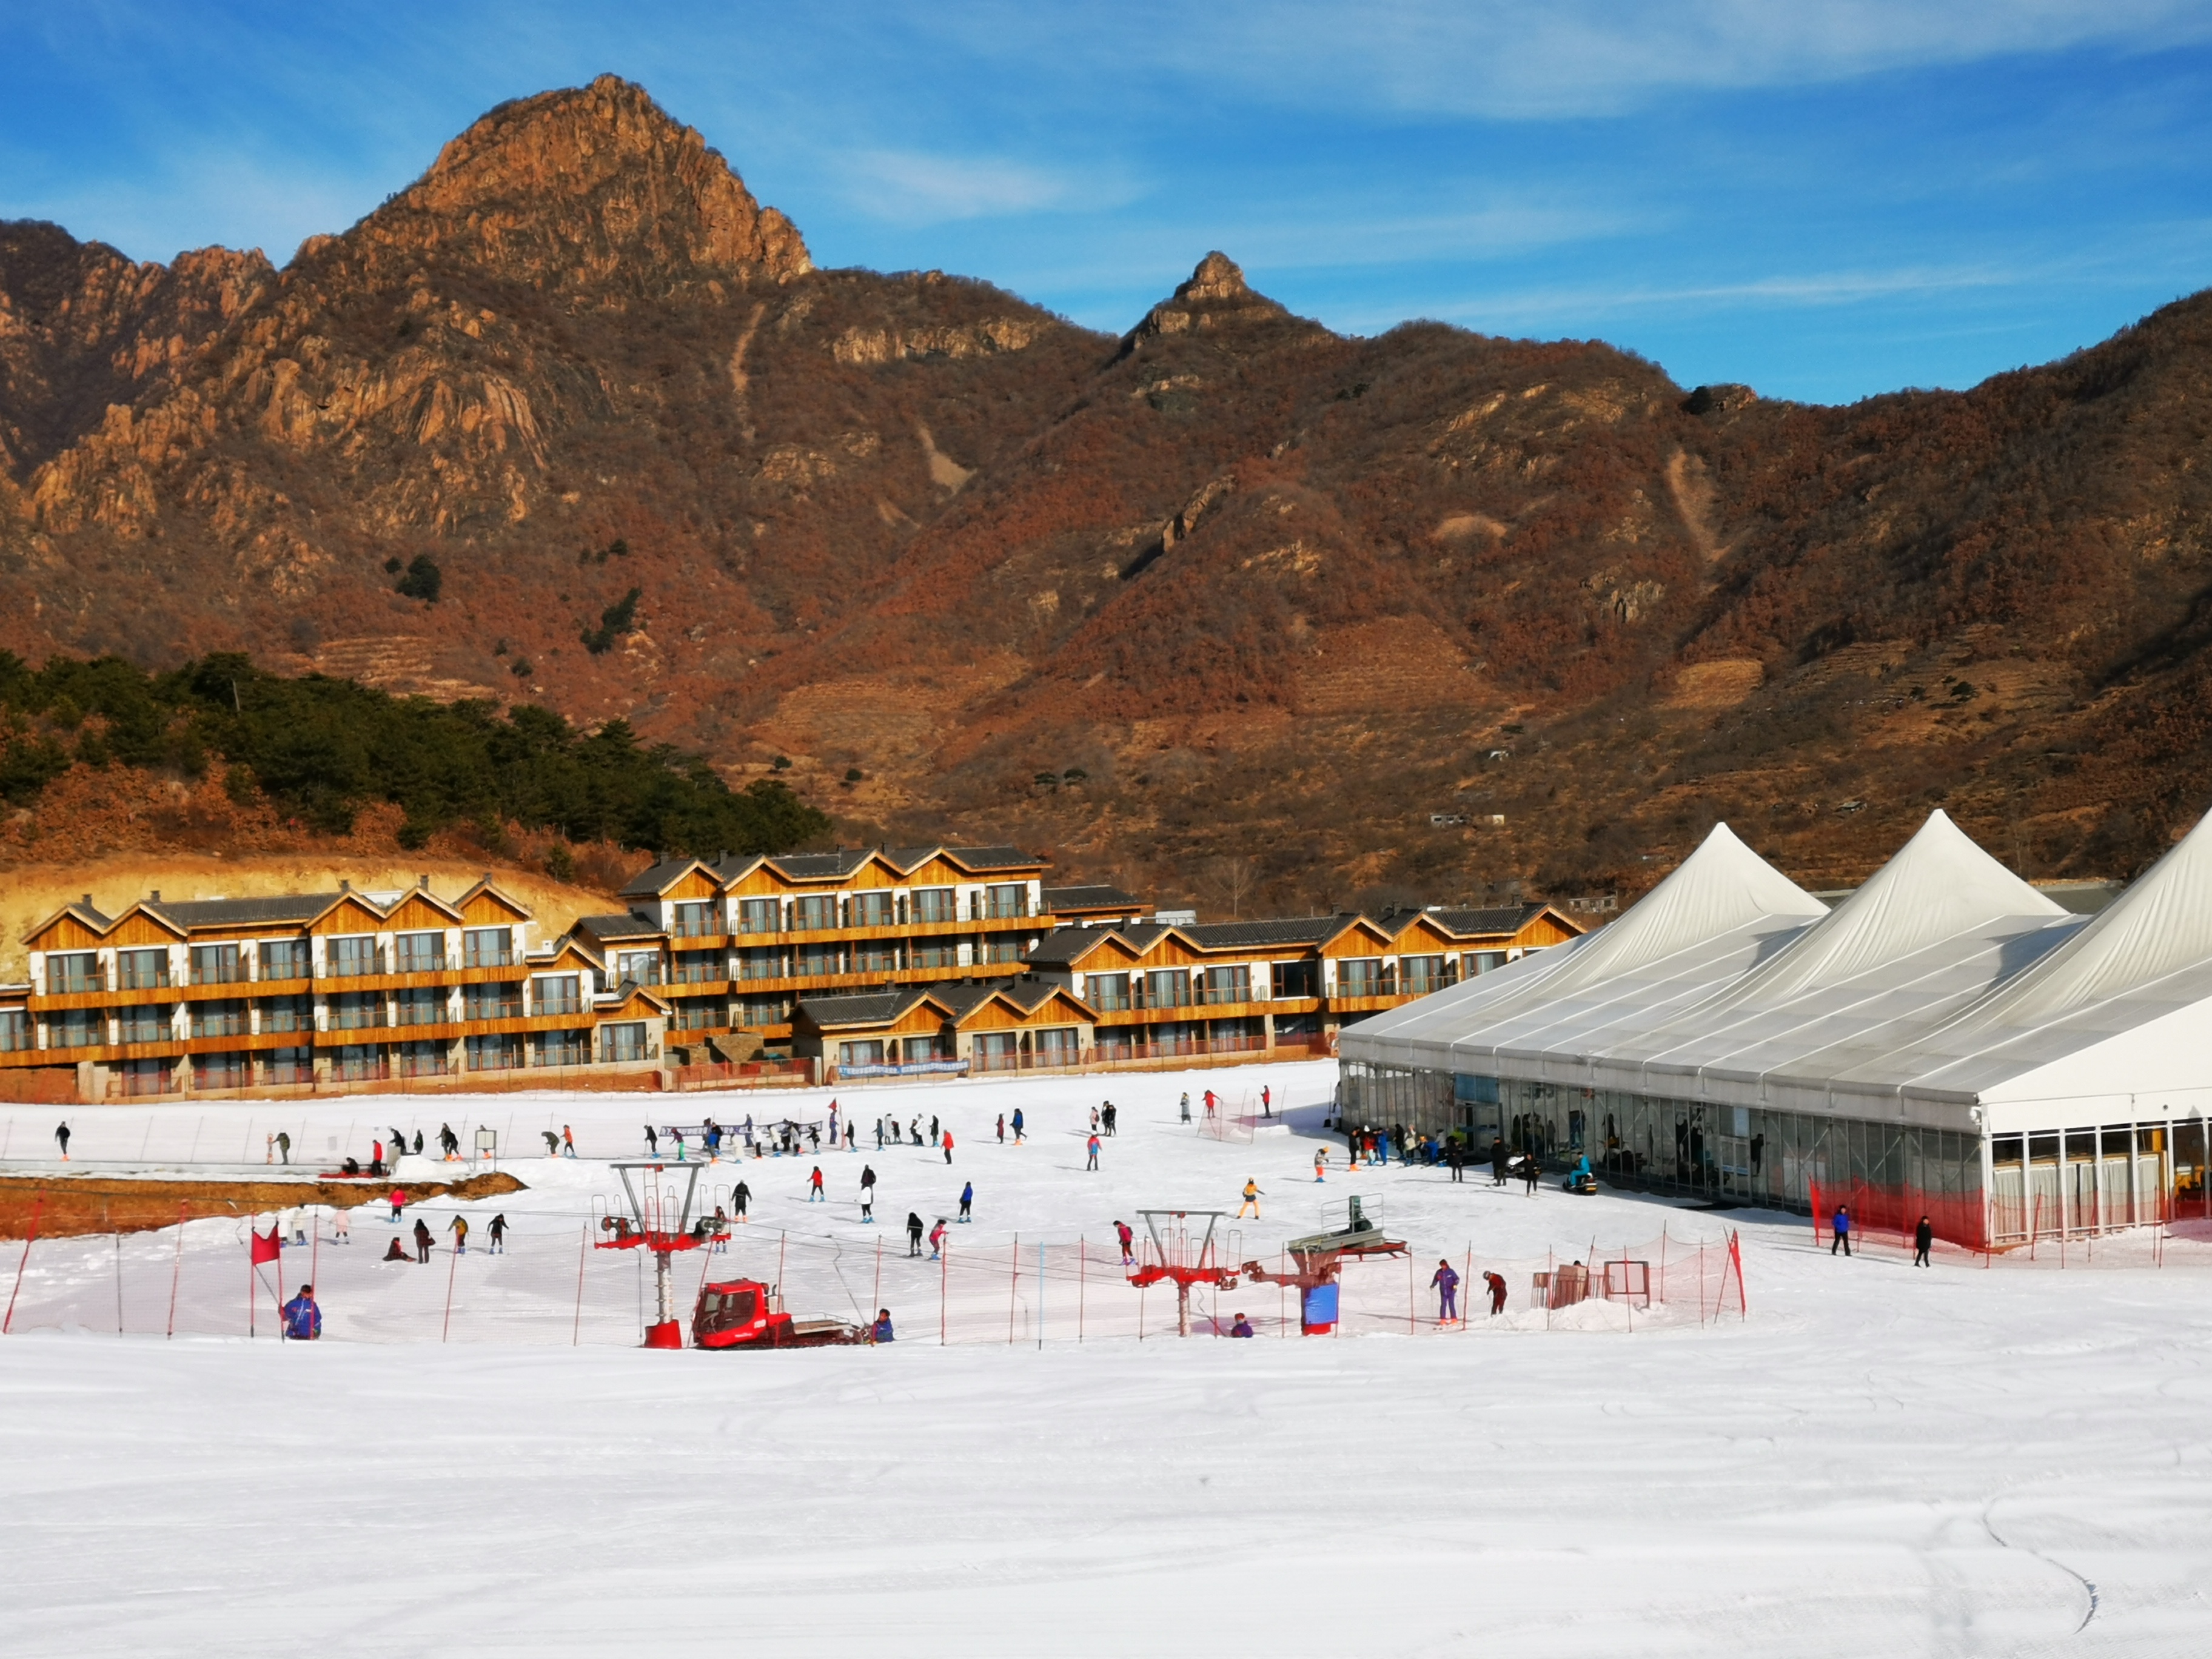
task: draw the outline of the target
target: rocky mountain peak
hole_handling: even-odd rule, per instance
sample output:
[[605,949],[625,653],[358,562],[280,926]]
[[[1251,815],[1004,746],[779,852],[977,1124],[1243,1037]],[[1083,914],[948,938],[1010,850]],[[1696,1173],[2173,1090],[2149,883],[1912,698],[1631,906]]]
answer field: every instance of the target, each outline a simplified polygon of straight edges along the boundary
[[1171,297],[1154,307],[1127,337],[1130,346],[1145,338],[1288,318],[1286,308],[1250,289],[1240,267],[1218,250],[1209,252],[1195,267],[1191,276],[1176,288]]
[[682,277],[700,266],[787,282],[813,269],[799,231],[780,211],[761,206],[732,169],[696,130],[673,120],[642,88],[607,74],[582,88],[552,91],[500,106],[447,144],[425,175],[356,228],[356,240],[410,252],[435,250],[484,262],[515,276],[565,283],[617,276]]
[[1175,300],[1192,302],[1248,300],[1255,297],[1240,267],[1218,249],[1208,253],[1194,269],[1191,277],[1174,289]]

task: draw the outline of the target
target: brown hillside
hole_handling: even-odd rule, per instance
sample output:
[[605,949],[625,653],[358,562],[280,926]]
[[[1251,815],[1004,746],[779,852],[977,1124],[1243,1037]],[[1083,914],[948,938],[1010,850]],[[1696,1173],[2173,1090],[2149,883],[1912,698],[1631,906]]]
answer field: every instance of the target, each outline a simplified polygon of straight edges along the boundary
[[[1116,342],[969,279],[813,270],[799,234],[636,87],[608,78],[493,111],[375,214],[276,270],[221,249],[144,267],[46,225],[0,228],[0,645],[23,653],[112,651],[151,664],[219,647],[434,695],[537,698],[582,721],[619,714],[742,776],[788,754],[799,787],[843,808],[852,836],[991,836],[1055,851],[1063,870],[1249,907],[1474,896],[1509,881],[1633,891],[1724,815],[1795,872],[1820,882],[1860,875],[1937,801],[2029,875],[2126,872],[2212,800],[2209,688],[2212,299],[2184,301],[2091,351],[1959,393],[1902,393],[1838,410],[1771,403],[1741,387],[1679,388],[1656,366],[1597,343],[1505,341],[1425,323],[1353,340],[1288,314],[1218,253]],[[634,631],[595,656],[579,636],[632,586],[643,591]],[[428,553],[446,574],[437,604],[400,598],[386,564]]]

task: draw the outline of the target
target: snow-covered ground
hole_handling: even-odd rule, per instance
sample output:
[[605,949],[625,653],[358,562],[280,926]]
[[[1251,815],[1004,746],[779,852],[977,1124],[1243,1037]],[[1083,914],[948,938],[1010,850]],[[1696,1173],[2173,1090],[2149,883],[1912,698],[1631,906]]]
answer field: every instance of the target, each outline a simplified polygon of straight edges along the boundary
[[[1358,1190],[1412,1246],[1421,1291],[1437,1256],[1512,1265],[1513,1328],[1462,1332],[1376,1319],[1358,1340],[1274,1339],[1273,1291],[1238,1291],[1270,1340],[1116,1339],[1113,1282],[1085,1286],[1093,1323],[1077,1344],[1065,1279],[1047,1275],[1042,1346],[1019,1282],[991,1302],[1019,1336],[933,1340],[945,1270],[887,1249],[880,1294],[902,1322],[896,1345],[737,1356],[635,1350],[635,1258],[579,1250],[608,1157],[640,1151],[643,1115],[803,1115],[800,1096],[357,1101],[285,1109],[296,1150],[366,1149],[366,1113],[406,1128],[574,1123],[585,1160],[513,1159],[530,1192],[432,1214],[505,1212],[515,1228],[510,1255],[380,1267],[389,1223],[356,1212],[352,1244],[319,1249],[332,1339],[317,1346],[100,1332],[101,1288],[118,1285],[130,1329],[156,1328],[175,1232],[34,1246],[14,1334],[0,1344],[0,1650],[9,1653],[593,1654],[678,1644],[835,1654],[1438,1653],[2195,1654],[2210,1648],[2212,1246],[2102,1247],[2094,1271],[1986,1270],[1952,1254],[1917,1272],[1896,1252],[1846,1262],[1815,1250],[1802,1220],[1710,1213],[1622,1195],[1525,1194],[1416,1168],[1311,1182],[1328,1067],[874,1088],[842,1094],[869,1132],[860,1152],[822,1156],[832,1202],[803,1201],[811,1158],[744,1163],[757,1218],[726,1261],[766,1277],[774,1232],[794,1311],[845,1314],[874,1296],[875,1241],[915,1208],[933,1221],[972,1178],[978,1220],[957,1234],[954,1260],[1106,1237],[1141,1206],[1233,1207],[1248,1176],[1267,1189],[1262,1221],[1240,1223],[1244,1256],[1340,1218]],[[1714,1241],[1741,1227],[1751,1317],[1714,1321],[1673,1309],[1615,1322],[1525,1317],[1527,1264],[1657,1240]],[[113,1170],[227,1154],[261,1176],[254,1107],[75,1112],[72,1170]],[[1180,1091],[1255,1092],[1267,1081],[1301,1127],[1236,1146],[1201,1139],[1175,1120]],[[189,1257],[224,1263],[222,1292],[187,1328],[240,1321],[239,1223],[204,1219],[187,1231]],[[942,1115],[956,1155],[873,1149],[874,1116]],[[1096,1174],[1081,1167],[1087,1107],[1110,1095],[1123,1110]],[[51,1113],[13,1108],[9,1169],[50,1148]],[[863,1227],[854,1202],[860,1164],[878,1170],[880,1228]],[[999,1147],[992,1121],[1020,1103],[1031,1142]],[[592,1274],[580,1346],[569,1346],[580,1262]],[[437,1340],[447,1288],[457,1286],[452,1342]]]

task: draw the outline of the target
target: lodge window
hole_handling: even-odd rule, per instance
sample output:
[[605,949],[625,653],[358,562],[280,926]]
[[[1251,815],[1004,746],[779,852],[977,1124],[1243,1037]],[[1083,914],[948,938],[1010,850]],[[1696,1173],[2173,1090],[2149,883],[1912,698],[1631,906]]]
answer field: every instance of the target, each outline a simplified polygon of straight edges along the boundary
[[48,1018],[49,1046],[52,1048],[76,1048],[103,1044],[106,1040],[106,1016],[103,1011],[88,1009],[72,1009],[56,1012]]
[[236,943],[193,945],[190,952],[191,982],[194,985],[210,985],[238,982],[245,977],[240,959],[240,948]]
[[674,905],[675,925],[673,931],[678,936],[693,938],[714,936],[721,932],[718,904],[709,902],[684,902]]
[[1340,995],[1371,995],[1380,994],[1382,975],[1382,960],[1376,958],[1346,958],[1339,961],[1337,975],[1337,987]]
[[0,1011],[0,1052],[14,1052],[26,1050],[31,1047],[29,1022],[26,1012],[21,1010]]
[[957,890],[951,888],[924,888],[912,890],[910,902],[910,914],[915,922],[929,924],[947,923],[957,921]]
[[1095,1009],[1101,1011],[1124,1011],[1131,1008],[1129,974],[1125,973],[1112,974],[1091,974],[1086,980],[1086,1001]]
[[835,928],[837,925],[837,901],[833,895],[817,895],[801,897],[793,902],[793,931],[823,931]]
[[82,994],[104,988],[97,952],[52,953],[46,957],[47,994],[52,995]]
[[673,1024],[679,1029],[690,1030],[720,1029],[727,1023],[727,1005],[718,999],[690,999],[678,1000],[674,1006]]
[[896,946],[888,942],[872,941],[856,945],[850,952],[851,972],[890,972],[896,970],[897,963]]
[[264,940],[258,946],[261,975],[264,980],[304,980],[309,978],[311,957],[308,941],[304,939]]
[[1019,940],[1001,939],[988,940],[985,945],[984,959],[987,963],[1019,963],[1023,958],[1023,948]]
[[880,1040],[842,1042],[838,1046],[839,1065],[844,1066],[882,1064],[884,1060],[885,1044]]
[[1218,1005],[1245,1002],[1251,1000],[1249,966],[1233,966],[1206,969],[1204,1000],[1208,1005]]
[[1441,988],[1443,982],[1444,958],[1442,955],[1409,956],[1401,958],[1401,990],[1407,994],[1421,994]]
[[246,1003],[237,1000],[215,1000],[191,1005],[191,1032],[194,1038],[244,1036],[247,1030]]
[[985,919],[1005,919],[1024,917],[1027,914],[1027,885],[1020,884],[991,885],[983,893],[983,913]]
[[886,927],[895,925],[894,896],[890,890],[872,890],[855,894],[851,900],[851,925],[856,927]]
[[1318,962],[1304,961],[1275,963],[1272,966],[1275,997],[1279,999],[1316,998],[1319,994],[1320,972]]
[[778,931],[778,901],[773,898],[750,898],[738,901],[738,930],[745,933],[772,933]]
[[156,1004],[126,1005],[118,1011],[119,1042],[125,1043],[143,1043],[165,1042],[173,1039],[174,1030],[170,1008]]
[[264,1032],[293,1032],[311,1030],[313,1026],[311,1000],[304,996],[268,998],[261,1003],[260,1030]]
[[678,952],[674,959],[673,977],[677,983],[697,984],[718,981],[728,978],[726,960],[720,952],[713,950]]
[[439,971],[444,969],[445,936],[441,931],[397,934],[394,939],[395,970],[401,973],[415,973]]
[[541,1066],[562,1066],[588,1064],[591,1054],[590,1033],[586,1030],[567,1030],[539,1034],[534,1042],[535,1063]]
[[521,987],[516,981],[492,981],[466,985],[463,989],[465,1018],[471,1020],[518,1018],[523,1015]]
[[539,1015],[573,1014],[581,1012],[582,1004],[578,975],[539,977],[532,981],[532,997],[535,1012]]
[[780,997],[740,999],[736,1006],[737,1019],[741,1025],[750,1028],[768,1027],[785,1024],[789,1018],[789,1005],[787,1000]]
[[661,957],[657,951],[621,952],[615,959],[617,981],[626,980],[639,985],[655,985],[660,982]]
[[915,968],[957,967],[958,961],[958,945],[948,943],[915,945],[910,951],[910,963]]
[[522,1066],[524,1055],[523,1040],[514,1033],[470,1036],[465,1041],[465,1058],[467,1069],[476,1071],[514,1069]]
[[799,975],[834,975],[839,972],[839,951],[835,945],[802,945],[796,953],[794,969]]
[[396,999],[396,1024],[402,1025],[417,1025],[443,1023],[449,1016],[444,992],[434,988],[417,988],[399,992]]
[[738,979],[753,980],[779,977],[782,972],[780,954],[774,949],[749,948],[740,950],[738,954]]
[[512,928],[498,927],[465,930],[463,939],[465,965],[468,968],[485,968],[513,965]]
[[611,1024],[602,1027],[602,1060],[608,1062],[639,1060],[648,1057],[646,1024],[641,1022]]
[[1188,970],[1177,969],[1149,971],[1146,975],[1146,1005],[1153,1007],[1188,1006],[1191,1001]]
[[170,955],[165,948],[122,951],[118,956],[119,985],[122,989],[165,988],[169,984]]
[[331,975],[342,978],[373,975],[381,971],[376,939],[371,936],[332,937],[326,945],[326,958]]
[[369,1029],[385,1024],[385,1008],[381,994],[373,992],[334,993],[329,1000],[331,1029],[340,1030]]
[[245,1055],[235,1052],[196,1054],[191,1058],[194,1089],[232,1089],[249,1086],[251,1080],[250,1067]]
[[1507,953],[1503,951],[1482,951],[1462,953],[1462,973],[1467,977],[1473,977],[1504,966],[1507,959]]
[[270,1052],[264,1075],[267,1082],[273,1084],[289,1084],[312,1082],[313,1078],[313,1049],[303,1046],[276,1048]]

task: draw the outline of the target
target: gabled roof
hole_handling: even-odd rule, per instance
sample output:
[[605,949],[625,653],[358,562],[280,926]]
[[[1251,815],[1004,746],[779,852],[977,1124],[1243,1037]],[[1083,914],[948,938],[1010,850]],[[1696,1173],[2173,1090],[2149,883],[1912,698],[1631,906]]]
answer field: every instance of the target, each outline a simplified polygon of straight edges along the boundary
[[1388,918],[1386,923],[1400,932],[1425,918],[1439,931],[1455,939],[1513,936],[1547,910],[1563,926],[1577,934],[1585,931],[1583,925],[1548,903],[1539,902],[1502,907],[1443,907]]
[[25,939],[34,938],[65,917],[73,919],[93,931],[104,934],[114,926],[114,921],[94,907],[88,894],[82,901],[68,903],[30,930]]
[[1151,908],[1147,903],[1117,888],[1102,884],[1041,888],[1041,906],[1046,913],[1060,914],[1081,911],[1109,911],[1127,914]]
[[599,998],[592,1011],[595,1015],[617,1014],[625,1011],[630,1003],[641,999],[651,1003],[665,1015],[670,1011],[670,1000],[656,990],[639,984],[634,981],[624,979],[611,992]]
[[337,892],[181,902],[149,899],[135,907],[161,917],[179,929],[203,930],[219,927],[255,926],[289,922],[307,923],[324,914],[346,895]]
[[1007,981],[975,981],[951,982],[932,988],[939,1000],[952,1006],[956,1023],[963,1023],[980,1009],[994,1001],[1002,1001],[1025,1018],[1057,998],[1063,998],[1080,1012],[1095,1018],[1095,1012],[1067,987],[1054,981],[1024,976]]
[[1322,945],[1364,922],[1375,925],[1357,913],[1340,913],[1325,916],[1176,925],[1174,930],[1201,951],[1301,944]]
[[635,939],[656,939],[664,936],[665,931],[659,921],[630,914],[610,914],[579,918],[574,925],[601,943]]
[[605,957],[586,940],[571,933],[564,933],[541,950],[526,953],[523,964],[532,971],[542,971],[560,967],[562,957],[572,955],[580,957],[586,965],[604,971]]
[[932,851],[967,870],[978,873],[1013,867],[1042,866],[1050,860],[1010,846],[988,846],[963,848],[939,848]]
[[479,896],[489,897],[524,919],[533,918],[534,913],[531,908],[496,884],[488,872],[454,902],[456,910],[464,908],[472,900]]
[[696,869],[720,880],[719,873],[711,866],[696,859],[681,858],[659,860],[624,884],[618,893],[619,897],[657,898],[685,875]]
[[907,987],[883,992],[840,994],[824,996],[800,996],[794,1006],[794,1019],[802,1015],[820,1030],[886,1024],[898,1020],[923,1001],[931,1002],[949,1018],[954,1012],[941,994],[942,987]]
[[1111,940],[1134,950],[1120,927],[1060,927],[1044,937],[1026,958],[1030,963],[1073,968]]

